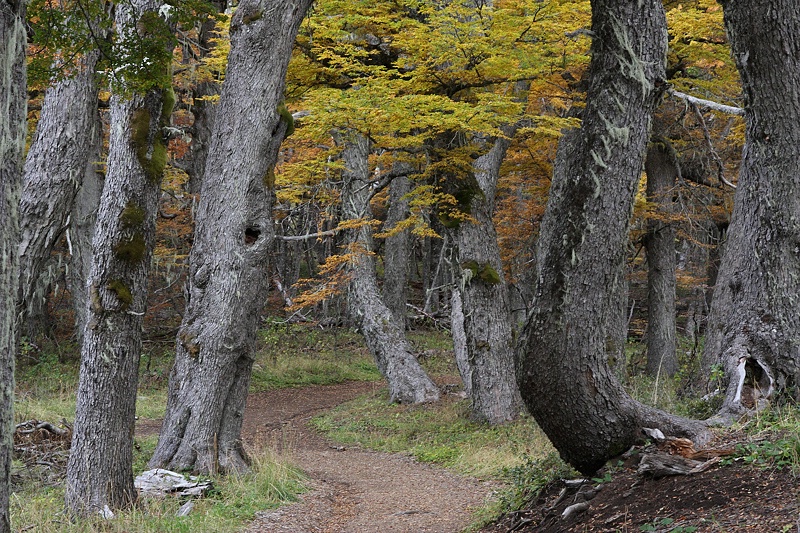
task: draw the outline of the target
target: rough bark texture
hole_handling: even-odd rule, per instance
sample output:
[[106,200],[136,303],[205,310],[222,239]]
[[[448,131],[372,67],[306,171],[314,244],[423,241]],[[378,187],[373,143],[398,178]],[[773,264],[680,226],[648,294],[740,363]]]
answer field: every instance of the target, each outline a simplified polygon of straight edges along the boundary
[[[160,183],[166,158],[161,129],[168,123],[172,105],[163,90],[149,90],[147,94],[128,97],[113,95],[110,108],[111,123],[106,181],[97,216],[97,230],[94,235],[92,266],[87,285],[89,297],[82,349],[73,438],[68,462],[65,501],[69,512],[75,516],[98,514],[109,517],[109,511],[129,506],[136,499],[132,469],[133,433],[142,326],[146,303],[148,278],[155,237],[155,222]],[[141,0],[115,9],[118,32],[132,31],[145,12],[158,10],[160,0]],[[85,164],[76,171],[84,172]]]
[[678,173],[673,150],[666,139],[657,138],[649,146],[645,162],[645,169],[647,176],[647,187],[646,191],[648,202],[655,204],[654,218],[648,222],[648,232],[645,242],[647,250],[648,282],[647,373],[652,376],[674,376],[678,370],[676,347],[675,301],[676,293],[676,265],[675,232],[670,219],[674,211],[672,198]]
[[82,184],[75,198],[70,218],[70,224],[67,230],[70,246],[70,261],[67,281],[71,295],[75,319],[74,332],[81,343],[86,322],[88,295],[86,282],[90,277],[92,262],[92,243],[96,219],[104,184],[104,177],[98,168],[103,144],[102,125],[99,117],[95,111],[95,133],[91,141],[90,155],[83,176]]
[[9,506],[11,465],[13,445],[12,437],[14,429],[13,405],[14,399],[14,367],[17,343],[17,337],[15,305],[19,272],[19,223],[18,212],[26,129],[25,124],[27,103],[25,57],[26,38],[25,23],[25,2],[12,0],[0,3],[0,258],[0,366],[0,533],[11,533]]
[[[409,273],[411,250],[410,230],[403,230],[385,239],[383,299],[403,329],[406,329],[407,319],[406,307],[407,297],[407,286]],[[390,185],[390,203],[386,219],[386,228],[391,229],[399,222],[407,218],[409,211],[408,201],[402,198],[411,191],[411,182],[407,176],[401,176],[393,179]]]
[[149,465],[202,472],[233,471],[248,468],[240,437],[242,420],[253,361],[256,333],[268,287],[269,257],[275,235],[271,217],[273,168],[288,125],[277,113],[282,99],[286,71],[297,29],[312,0],[248,1],[241,2],[231,22],[231,48],[226,76],[216,113],[214,132],[205,169],[187,284],[187,306],[176,344],[176,361],[170,377],[167,410],[159,442]]
[[47,289],[55,273],[47,272],[45,268],[53,248],[66,229],[75,198],[82,184],[85,170],[88,166],[97,133],[97,87],[95,81],[95,66],[100,53],[95,51],[90,53],[79,63],[79,71],[74,77],[58,82],[46,92],[35,136],[25,162],[23,188],[20,206],[20,224],[21,228],[19,297],[18,303],[28,335],[34,336],[40,332],[35,320],[26,320],[37,315],[36,311],[44,302]]
[[635,193],[642,168],[652,114],[663,90],[667,34],[662,2],[648,0],[636,3],[618,0],[594,0],[592,25],[593,37],[587,103],[580,129],[567,132],[560,142],[548,204],[541,227],[537,255],[537,281],[532,312],[523,331],[518,358],[518,383],[527,406],[563,458],[583,473],[591,473],[635,443],[642,425],[660,427],[664,433],[707,437],[702,424],[683,421],[637,404],[625,393],[607,364],[608,322],[623,274],[624,247]]
[[[515,378],[513,340],[508,290],[505,280],[496,233],[492,219],[495,203],[495,195],[500,166],[510,143],[509,139],[497,139],[487,153],[479,157],[473,164],[475,184],[479,190],[475,190],[469,204],[469,213],[475,222],[462,222],[452,230],[457,262],[453,269],[460,274],[459,286],[463,307],[463,323],[466,341],[468,374],[461,377],[471,379],[471,411],[473,419],[491,424],[497,424],[517,418],[522,408],[522,402]],[[468,183],[461,183],[462,187],[468,187]]]
[[717,362],[724,366],[729,383],[722,410],[724,415],[734,415],[757,406],[761,397],[768,396],[772,387],[779,389],[796,388],[800,383],[800,225],[800,32],[800,4],[789,0],[744,2],[737,0],[723,3],[726,25],[743,85],[746,128],[746,138],[730,227],[714,295],[705,348],[705,368]]
[[[348,240],[353,258],[350,263],[350,282],[348,300],[348,310],[358,324],[380,372],[388,381],[390,401],[402,403],[415,403],[437,401],[439,397],[438,387],[428,376],[417,361],[398,321],[383,301],[378,288],[371,226],[367,224],[348,232]],[[373,189],[370,185],[370,174],[368,165],[369,141],[362,135],[354,133],[339,136],[338,142],[343,145],[342,158],[345,166],[341,198],[343,219],[372,219],[370,201]]]

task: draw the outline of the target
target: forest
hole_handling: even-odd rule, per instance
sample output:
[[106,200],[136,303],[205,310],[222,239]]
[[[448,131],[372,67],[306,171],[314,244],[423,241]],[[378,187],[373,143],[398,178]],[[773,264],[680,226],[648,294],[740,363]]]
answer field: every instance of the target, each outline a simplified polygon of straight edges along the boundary
[[[523,426],[540,434],[559,475],[605,480],[608,465],[653,442],[661,448],[649,475],[692,474],[741,459],[772,454],[770,466],[800,470],[800,440],[786,440],[800,394],[800,52],[800,5],[790,1],[576,0],[125,0],[5,0],[0,6],[0,382],[0,533],[17,529],[21,451],[40,446],[30,435],[48,434],[64,441],[58,501],[67,522],[94,526],[140,505],[142,471],[160,469],[225,483],[257,471],[248,413],[265,399],[252,393],[320,383],[295,359],[296,382],[265,386],[263,367],[277,368],[301,337],[320,366],[344,337],[353,354],[335,357],[358,373],[324,383],[381,380],[382,407],[420,414],[462,398],[458,419],[480,435]],[[57,386],[72,399],[63,414],[38,414],[29,401],[51,372],[73,376]],[[508,531],[539,525],[513,513],[537,500],[542,486],[521,474],[515,478],[523,494],[501,512],[519,519]],[[756,441],[732,445],[732,434],[771,417],[783,421]],[[541,471],[528,446],[508,453],[518,462],[502,471],[520,473],[519,460]],[[144,453],[140,417],[161,421]],[[154,414],[142,416],[142,398],[160,386]],[[341,429],[340,422],[324,413],[312,424]],[[664,523],[663,531],[696,531],[699,526]]]

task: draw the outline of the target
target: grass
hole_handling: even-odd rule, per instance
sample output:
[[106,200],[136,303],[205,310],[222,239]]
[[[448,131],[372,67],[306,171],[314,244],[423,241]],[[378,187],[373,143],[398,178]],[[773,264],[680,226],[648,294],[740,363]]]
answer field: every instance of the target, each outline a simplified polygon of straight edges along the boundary
[[[252,520],[257,512],[274,508],[284,503],[296,500],[296,495],[304,490],[305,477],[267,449],[258,452],[253,458],[253,472],[240,476],[226,476],[214,480],[215,489],[209,497],[196,500],[192,512],[186,517],[176,517],[175,513],[185,501],[174,497],[142,499],[134,508],[119,512],[113,520],[87,519],[73,524],[63,512],[64,486],[33,487],[13,493],[11,499],[11,519],[17,531],[49,533],[54,532],[73,533],[102,531],[126,533],[144,532],[236,532]],[[155,436],[138,440],[139,448],[135,453],[135,472],[143,472],[147,460],[155,447]]]

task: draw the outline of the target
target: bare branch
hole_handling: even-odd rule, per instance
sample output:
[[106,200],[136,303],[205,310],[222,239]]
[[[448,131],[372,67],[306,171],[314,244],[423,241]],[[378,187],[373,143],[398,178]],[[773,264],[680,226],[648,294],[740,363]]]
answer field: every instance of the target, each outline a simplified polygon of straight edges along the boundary
[[339,231],[335,230],[329,230],[310,234],[295,236],[276,236],[276,238],[285,241],[299,241],[306,240],[328,236],[334,236]]
[[670,88],[667,93],[677,98],[682,99],[690,103],[691,105],[699,107],[706,107],[710,109],[724,113],[741,116],[744,116],[744,109],[739,107],[725,105],[720,103],[695,97],[686,94]]

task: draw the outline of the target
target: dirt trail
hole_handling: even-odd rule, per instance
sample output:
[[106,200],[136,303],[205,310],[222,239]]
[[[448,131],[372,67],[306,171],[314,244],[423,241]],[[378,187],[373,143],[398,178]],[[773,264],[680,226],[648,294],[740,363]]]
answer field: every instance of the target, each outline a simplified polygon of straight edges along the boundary
[[381,388],[381,383],[355,383],[279,390],[249,395],[242,435],[249,446],[273,445],[286,453],[292,462],[306,472],[311,480],[312,490],[302,496],[300,502],[260,514],[246,531],[250,533],[458,533],[470,523],[472,512],[485,503],[492,490],[490,484],[452,474],[442,469],[418,463],[409,457],[339,446],[325,439],[307,424],[312,417],[358,396]]

